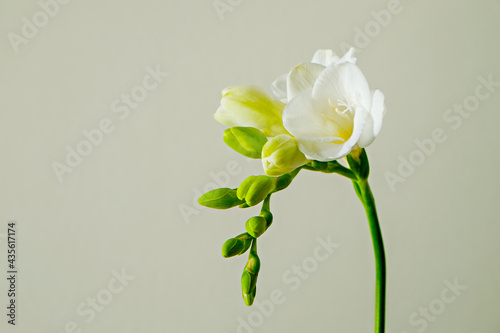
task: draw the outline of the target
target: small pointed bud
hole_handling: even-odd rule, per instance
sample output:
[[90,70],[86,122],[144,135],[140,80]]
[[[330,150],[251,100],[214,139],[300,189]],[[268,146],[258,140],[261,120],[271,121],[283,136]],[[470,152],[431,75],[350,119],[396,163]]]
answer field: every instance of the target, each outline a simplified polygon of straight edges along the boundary
[[222,255],[224,258],[228,258],[245,253],[248,250],[252,243],[252,237],[247,233],[243,233],[233,238],[229,239],[223,244],[222,251]]
[[242,292],[244,295],[247,294],[251,293],[251,291],[255,288],[257,279],[257,276],[245,270],[244,270],[242,274],[241,281]]
[[274,176],[279,176],[290,172],[307,163],[308,161],[304,154],[299,149],[298,144],[295,138],[287,134],[283,134],[271,138],[264,146],[262,152],[262,161],[264,170],[267,175]]
[[267,137],[259,130],[255,128],[251,127],[234,127],[225,130],[224,132],[223,139],[226,144],[234,150],[243,155],[250,158],[256,159],[260,159],[262,154],[262,149],[264,145],[267,141]]
[[206,207],[217,209],[226,209],[234,207],[242,204],[246,201],[238,199],[237,194],[237,190],[228,188],[220,188],[208,192],[202,195],[198,200],[199,204]]
[[267,229],[268,224],[265,218],[261,216],[256,216],[251,218],[246,222],[245,226],[246,230],[252,237],[257,238],[261,236]]
[[256,287],[257,279],[260,267],[260,261],[256,253],[251,250],[249,255],[249,259],[246,265],[241,278],[242,294],[244,300],[247,306],[251,306],[255,297],[256,293]]
[[250,250],[248,260],[244,270],[241,278],[242,294],[244,300],[247,306],[251,306],[255,298],[256,292],[256,287],[257,279],[260,268],[260,260],[257,254],[257,240],[253,238],[252,246]]
[[249,206],[254,206],[261,202],[271,193],[276,190],[276,180],[274,177],[262,176],[251,176],[244,180],[240,185],[237,191],[237,197],[240,199],[244,199]]

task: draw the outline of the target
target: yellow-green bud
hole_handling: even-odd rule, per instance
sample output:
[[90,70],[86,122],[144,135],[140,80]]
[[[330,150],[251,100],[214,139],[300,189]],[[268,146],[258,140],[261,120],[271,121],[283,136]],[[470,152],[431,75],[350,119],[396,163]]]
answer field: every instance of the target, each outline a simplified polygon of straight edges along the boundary
[[220,188],[208,192],[202,195],[198,200],[199,204],[206,207],[217,209],[226,209],[234,207],[242,204],[246,201],[238,199],[237,194],[237,190],[228,188]]
[[252,239],[246,232],[234,238],[229,239],[223,244],[222,251],[222,255],[224,258],[228,258],[245,253],[251,245]]
[[267,141],[267,137],[259,130],[255,128],[251,127],[235,127],[224,130],[223,140],[226,144],[234,150],[243,155],[250,158],[256,159],[260,159],[262,154],[262,148]]
[[262,161],[264,170],[267,175],[276,176],[286,174],[307,163],[308,161],[304,154],[299,149],[298,144],[295,138],[287,134],[283,134],[274,137],[265,144],[262,151]]
[[265,218],[261,216],[255,216],[247,220],[247,221],[245,225],[246,230],[252,237],[257,238],[261,236],[267,229],[268,224]]
[[237,197],[242,200],[244,199],[249,206],[254,206],[261,202],[271,193],[276,189],[276,180],[274,177],[262,176],[251,176],[246,179],[242,182],[237,190]]
[[248,191],[253,184],[254,180],[258,177],[256,176],[249,176],[243,181],[237,189],[237,197],[241,200],[245,199],[245,197]]
[[256,249],[253,247],[249,254],[249,258],[244,270],[241,278],[242,294],[244,300],[247,306],[251,306],[255,297],[256,291],[256,287],[257,279],[260,268],[260,260],[256,253]]
[[284,104],[277,100],[269,96],[260,88],[253,86],[235,86],[224,89],[222,92],[221,104],[214,116],[217,121],[227,126],[234,127],[234,126],[251,127],[259,129],[268,137],[286,133],[288,133],[283,125],[282,118],[282,113],[284,108]]

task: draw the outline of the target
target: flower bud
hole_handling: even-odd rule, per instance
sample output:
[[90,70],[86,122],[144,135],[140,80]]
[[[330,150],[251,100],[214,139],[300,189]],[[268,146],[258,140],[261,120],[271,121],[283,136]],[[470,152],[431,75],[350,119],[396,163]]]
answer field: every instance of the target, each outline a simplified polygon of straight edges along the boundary
[[243,294],[243,298],[247,306],[251,306],[253,304],[256,294],[256,285],[253,290],[250,294]]
[[249,234],[245,233],[233,238],[229,239],[223,244],[222,251],[222,255],[224,258],[228,258],[245,253],[251,245],[252,239]]
[[247,221],[245,225],[246,230],[252,237],[257,238],[261,236],[267,229],[268,224],[265,218],[261,216],[255,216],[247,220]]
[[199,204],[206,207],[217,209],[226,209],[234,207],[242,204],[246,201],[238,199],[236,192],[236,189],[224,188],[220,188],[208,192],[202,195],[198,200]]
[[285,105],[279,101],[268,96],[264,91],[257,87],[251,86],[235,86],[224,89],[222,92],[221,104],[214,116],[217,121],[225,125],[232,127],[236,126],[249,127],[253,127],[259,129],[267,136],[273,136],[285,133],[288,133],[283,125],[282,118],[282,113]]
[[265,144],[262,151],[262,161],[264,170],[267,175],[274,176],[278,176],[292,171],[308,162],[308,161],[304,154],[300,151],[296,140],[291,135],[283,134],[274,137]]
[[242,200],[244,199],[249,206],[254,206],[261,202],[272,192],[276,189],[276,178],[260,175],[262,176],[251,176],[244,180],[240,185],[237,190],[237,197]]
[[242,294],[244,300],[247,306],[251,306],[255,297],[256,291],[256,287],[257,279],[260,268],[260,260],[256,252],[256,248],[255,244],[256,240],[252,241],[254,242],[252,248],[249,254],[249,258],[246,265],[241,278]]
[[267,141],[266,136],[259,130],[255,128],[251,127],[232,127],[224,131],[223,139],[226,144],[234,150],[243,155],[250,158],[256,159],[260,159],[262,154],[262,148]]

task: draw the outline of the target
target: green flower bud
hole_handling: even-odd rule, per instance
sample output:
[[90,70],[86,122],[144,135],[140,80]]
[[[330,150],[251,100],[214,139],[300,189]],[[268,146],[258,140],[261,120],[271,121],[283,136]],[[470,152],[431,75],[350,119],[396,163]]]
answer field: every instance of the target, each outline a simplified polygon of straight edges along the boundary
[[260,159],[262,154],[262,148],[267,141],[267,137],[259,130],[255,128],[251,127],[235,127],[224,130],[223,140],[226,144],[234,150],[243,155],[250,158],[256,159]]
[[222,92],[221,104],[214,116],[217,121],[227,126],[233,127],[234,126],[253,127],[259,129],[267,136],[273,136],[285,133],[288,133],[283,125],[282,118],[282,113],[284,108],[284,104],[277,100],[267,95],[262,89],[252,86],[235,86],[224,89]]
[[241,284],[242,290],[243,295],[248,294],[252,292],[256,285],[257,280],[257,276],[251,273],[246,270],[244,270],[242,274],[241,280]]
[[242,294],[244,300],[247,306],[251,306],[255,297],[256,293],[256,287],[257,279],[260,268],[260,260],[257,255],[256,248],[256,240],[254,240],[249,254],[249,258],[246,265],[241,278]]
[[251,218],[246,222],[245,227],[247,231],[252,237],[257,238],[261,236],[267,229],[268,224],[265,218],[261,216],[256,216]]
[[282,134],[271,138],[264,146],[262,152],[262,161],[264,170],[267,175],[276,176],[286,174],[307,163],[308,161],[304,154],[299,149],[296,139],[291,136],[286,134]]
[[251,245],[252,239],[249,234],[245,233],[233,238],[229,239],[223,244],[222,251],[222,255],[224,258],[228,258],[245,253]]
[[198,200],[199,204],[206,207],[217,209],[226,209],[234,207],[242,204],[246,201],[238,199],[237,194],[236,195],[237,190],[228,188],[220,188],[208,192],[202,195]]
[[237,190],[237,195],[238,199],[242,200],[246,198],[245,197],[248,191],[252,185],[257,176],[249,176],[241,183]]
[[261,202],[271,193],[276,189],[276,178],[260,175],[262,176],[251,176],[244,180],[240,185],[237,191],[237,197],[242,200],[244,199],[249,206],[254,206]]

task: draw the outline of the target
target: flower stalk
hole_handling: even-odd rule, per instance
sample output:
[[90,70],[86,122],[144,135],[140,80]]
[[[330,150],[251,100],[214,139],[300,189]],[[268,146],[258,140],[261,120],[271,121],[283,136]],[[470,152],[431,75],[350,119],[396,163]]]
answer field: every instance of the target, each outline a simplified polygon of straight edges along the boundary
[[355,174],[357,179],[352,180],[354,188],[365,209],[369,225],[373,245],[374,253],[376,275],[375,296],[375,333],[384,333],[385,327],[385,308],[386,286],[386,261],[382,234],[376,209],[375,201],[368,182],[369,170],[370,170],[368,158],[365,149],[355,149],[347,157],[350,168]]
[[358,186],[360,193],[360,198],[365,209],[370,229],[373,245],[375,261],[376,276],[375,297],[375,333],[384,333],[385,327],[385,312],[386,290],[386,263],[384,247],[382,235],[377,213],[374,198],[367,180],[362,180],[358,181],[352,181]]

